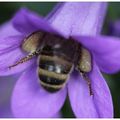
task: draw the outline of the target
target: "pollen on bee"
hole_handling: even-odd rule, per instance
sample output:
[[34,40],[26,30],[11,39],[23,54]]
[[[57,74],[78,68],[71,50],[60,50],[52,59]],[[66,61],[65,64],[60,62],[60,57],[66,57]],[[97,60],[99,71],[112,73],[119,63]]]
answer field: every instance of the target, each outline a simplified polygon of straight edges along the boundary
[[35,51],[36,51],[37,48],[42,45],[43,41],[42,39],[45,33],[43,32],[37,31],[39,32],[35,32],[31,34],[31,35],[24,39],[24,40],[21,46],[22,50],[24,50],[24,51],[29,53]]

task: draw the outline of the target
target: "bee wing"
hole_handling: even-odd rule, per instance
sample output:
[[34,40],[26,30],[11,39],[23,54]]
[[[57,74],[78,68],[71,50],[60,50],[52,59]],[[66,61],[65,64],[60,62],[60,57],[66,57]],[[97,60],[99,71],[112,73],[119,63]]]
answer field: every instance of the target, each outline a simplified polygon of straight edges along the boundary
[[35,32],[30,35],[26,38],[25,38],[23,43],[22,46],[22,50],[24,50],[26,52],[31,53],[37,50],[38,48],[42,46],[43,42],[43,38],[45,34],[45,32],[37,31],[39,32]]
[[80,59],[78,63],[78,69],[83,72],[90,72],[92,68],[90,67],[92,67],[91,64],[92,66],[91,61],[91,56],[90,52],[86,49],[82,47],[81,50],[81,55]]

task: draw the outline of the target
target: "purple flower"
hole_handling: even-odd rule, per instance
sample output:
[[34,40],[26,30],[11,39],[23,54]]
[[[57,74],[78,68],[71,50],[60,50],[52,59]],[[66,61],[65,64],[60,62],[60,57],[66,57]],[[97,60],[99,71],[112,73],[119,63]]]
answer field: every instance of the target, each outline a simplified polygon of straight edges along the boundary
[[[76,117],[88,118],[105,117],[113,117],[113,108],[111,96],[109,89],[105,81],[100,72],[100,70],[107,73],[112,73],[117,72],[120,68],[120,61],[119,63],[120,55],[120,43],[117,38],[113,37],[109,37],[101,36],[100,33],[102,25],[106,11],[106,3],[80,3],[73,2],[69,3],[62,3],[57,6],[45,19],[32,12],[26,9],[22,9],[18,11],[11,21],[6,24],[0,32],[0,42],[1,40],[0,49],[0,75],[7,75],[24,72],[16,83],[13,93],[11,101],[11,106],[13,113],[15,117],[51,117],[59,111],[63,105],[66,98],[67,92],[71,103],[72,109]],[[85,47],[92,53],[92,71],[88,75],[91,81],[92,88],[94,95],[90,97],[88,86],[85,80],[84,81],[79,73],[73,72],[70,77],[66,86],[61,90],[53,94],[46,92],[38,83],[38,79],[36,71],[37,67],[36,63],[37,59],[35,58],[29,61],[12,68],[13,69],[8,69],[9,66],[14,64],[26,55],[21,49],[21,45],[24,39],[29,35],[38,30],[43,30],[48,32],[57,33],[62,36],[66,38],[72,37],[75,40],[81,43]]]

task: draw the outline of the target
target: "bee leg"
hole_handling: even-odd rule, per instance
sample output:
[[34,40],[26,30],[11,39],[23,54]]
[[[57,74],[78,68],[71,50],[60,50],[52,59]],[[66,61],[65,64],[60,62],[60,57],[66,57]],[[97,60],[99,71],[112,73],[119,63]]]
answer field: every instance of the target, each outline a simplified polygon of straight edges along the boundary
[[86,80],[87,83],[89,88],[90,96],[93,95],[92,87],[91,86],[91,82],[88,76],[87,77],[87,73],[89,73],[92,69],[92,57],[90,52],[88,51],[90,50],[88,50],[82,46],[81,45],[80,51],[81,49],[80,53],[80,57],[77,64],[77,68],[84,80]]
[[18,65],[28,61],[39,54],[41,52],[39,51],[35,51],[31,53],[26,56],[18,61],[14,64],[8,67],[10,69]]
[[87,74],[82,72],[81,74],[84,80],[86,80],[87,84],[89,88],[90,97],[91,96],[93,96],[94,95],[92,90],[91,83],[90,79],[88,78]]

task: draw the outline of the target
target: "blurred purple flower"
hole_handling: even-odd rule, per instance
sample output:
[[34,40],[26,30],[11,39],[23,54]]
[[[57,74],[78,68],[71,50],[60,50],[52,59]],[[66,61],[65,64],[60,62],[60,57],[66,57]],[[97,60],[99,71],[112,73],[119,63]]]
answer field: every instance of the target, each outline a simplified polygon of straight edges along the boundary
[[[108,37],[100,36],[102,25],[106,11],[106,3],[87,3],[89,2],[83,3],[79,2],[79,3],[72,2],[70,3],[62,3],[57,6],[45,19],[32,12],[26,9],[22,9],[18,11],[11,21],[6,24],[0,33],[0,42],[1,40],[0,49],[0,75],[6,75],[18,73],[24,71],[24,72],[21,76],[17,82],[13,91],[12,100],[11,105],[13,113],[15,117],[50,117],[54,115],[59,111],[63,104],[66,98],[67,92],[68,90],[68,93],[73,111],[76,117],[84,117],[88,118],[101,117],[113,117],[113,108],[111,96],[109,89],[105,81],[100,72],[99,68],[104,72],[108,73],[112,73],[117,72],[120,68],[120,61],[119,63],[120,55],[120,43],[117,38],[113,37]],[[49,32],[58,33],[66,38],[72,37],[79,42],[84,46],[90,50],[93,56],[93,68],[89,75],[92,85],[94,96],[90,96],[88,91],[88,87],[86,83],[80,76],[78,73],[73,73],[70,78],[68,83],[65,88],[54,94],[49,93],[41,88],[37,81],[38,80],[36,72],[37,65],[36,64],[36,58],[33,59],[25,63],[19,65],[10,70],[7,67],[11,65],[17,61],[25,56],[20,47],[22,42],[25,37],[37,30],[43,30]]]
[[111,35],[115,36],[120,37],[120,20],[117,20],[113,22],[112,20],[109,24],[109,30],[108,31],[109,35]]

